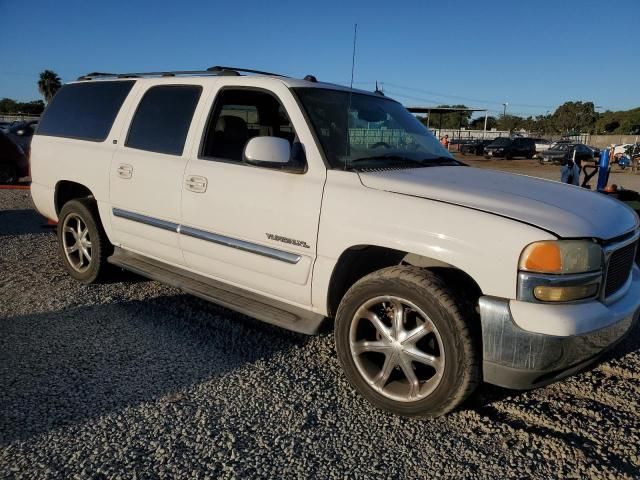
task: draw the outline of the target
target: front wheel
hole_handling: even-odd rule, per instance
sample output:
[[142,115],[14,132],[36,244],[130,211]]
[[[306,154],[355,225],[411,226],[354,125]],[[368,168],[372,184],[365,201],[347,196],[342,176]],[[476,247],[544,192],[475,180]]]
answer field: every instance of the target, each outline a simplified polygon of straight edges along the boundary
[[108,267],[107,258],[113,251],[113,247],[108,240],[100,222],[96,205],[90,201],[85,199],[70,200],[60,211],[57,232],[59,248],[63,263],[71,276],[77,280],[87,284],[95,282],[103,277]]
[[479,339],[473,322],[475,314],[444,285],[441,279],[428,271],[414,267],[398,266],[377,271],[359,280],[344,296],[337,313],[335,327],[335,340],[338,357],[349,381],[365,398],[378,407],[397,414],[409,416],[439,416],[451,411],[468,397],[480,381],[480,368]]

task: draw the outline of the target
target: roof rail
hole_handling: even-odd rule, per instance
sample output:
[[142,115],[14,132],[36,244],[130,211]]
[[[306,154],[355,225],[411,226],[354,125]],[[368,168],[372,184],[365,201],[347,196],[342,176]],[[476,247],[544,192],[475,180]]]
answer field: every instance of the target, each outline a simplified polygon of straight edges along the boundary
[[207,69],[208,72],[213,72],[215,73],[227,71],[241,72],[258,74],[260,75],[277,76],[279,77],[290,78],[285,75],[257,70],[241,68],[234,67],[218,66],[214,66]]
[[155,76],[167,77],[178,76],[238,76],[241,72],[272,76],[285,77],[284,75],[256,70],[240,68],[219,66],[214,66],[204,70],[188,70],[166,71],[146,72],[116,73],[94,72],[80,76],[77,80],[91,80],[99,78],[135,78]]

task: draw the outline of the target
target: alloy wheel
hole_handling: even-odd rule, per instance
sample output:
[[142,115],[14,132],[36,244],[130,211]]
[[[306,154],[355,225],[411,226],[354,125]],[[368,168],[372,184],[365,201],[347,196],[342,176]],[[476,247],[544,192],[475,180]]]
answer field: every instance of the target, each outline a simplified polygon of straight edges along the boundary
[[92,245],[88,226],[80,216],[72,212],[65,218],[62,229],[63,247],[66,258],[71,267],[78,272],[84,272],[90,267],[92,256]]
[[413,402],[425,398],[435,390],[442,380],[445,364],[445,354],[442,339],[435,324],[419,307],[405,299],[394,296],[381,296],[369,300],[359,307],[351,321],[349,336],[350,353],[359,373],[370,386],[381,395],[393,400],[403,402]]

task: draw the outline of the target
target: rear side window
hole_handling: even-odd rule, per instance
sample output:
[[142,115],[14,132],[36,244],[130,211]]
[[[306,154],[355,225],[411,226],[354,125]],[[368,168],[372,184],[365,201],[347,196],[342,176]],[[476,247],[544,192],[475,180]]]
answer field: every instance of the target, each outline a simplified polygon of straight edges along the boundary
[[186,138],[192,118],[202,90],[200,86],[187,85],[153,86],[144,95],[132,120],[126,143],[126,147],[173,155],[182,155]]
[[65,85],[58,91],[47,108],[38,127],[37,134],[101,142],[105,140],[124,101],[135,82],[131,81],[111,81],[107,82],[90,82]]

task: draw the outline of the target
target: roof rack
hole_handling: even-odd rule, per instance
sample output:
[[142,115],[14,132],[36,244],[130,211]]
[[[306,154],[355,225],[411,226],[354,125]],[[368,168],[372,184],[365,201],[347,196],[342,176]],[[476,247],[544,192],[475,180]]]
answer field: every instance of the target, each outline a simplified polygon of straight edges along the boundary
[[78,80],[91,80],[99,78],[135,78],[155,76],[165,77],[182,76],[239,76],[240,72],[288,78],[284,75],[256,70],[232,67],[218,66],[214,66],[204,70],[184,70],[168,71],[146,72],[118,73],[92,72],[78,77]]

